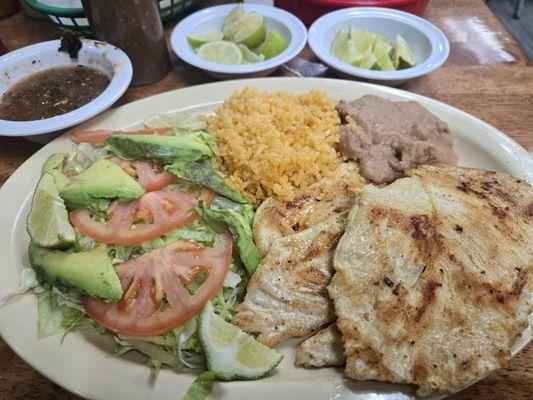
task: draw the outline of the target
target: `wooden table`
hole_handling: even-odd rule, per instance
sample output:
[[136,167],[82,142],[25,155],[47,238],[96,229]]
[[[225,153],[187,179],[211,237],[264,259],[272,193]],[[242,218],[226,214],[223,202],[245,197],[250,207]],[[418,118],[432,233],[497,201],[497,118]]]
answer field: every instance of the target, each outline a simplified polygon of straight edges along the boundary
[[[509,135],[529,151],[533,151],[533,64],[529,62],[515,41],[491,13],[482,0],[432,0],[424,16],[445,32],[451,44],[451,54],[446,64],[437,71],[429,75],[404,84],[401,88],[434,98],[464,110],[488,122]],[[533,344],[529,346],[511,360],[509,366],[491,375],[475,385],[452,397],[454,399],[498,399],[529,400],[533,398]],[[74,395],[69,393],[43,377],[24,362],[0,339],[0,399],[79,399]],[[0,22],[0,37],[10,51],[34,43],[59,37],[59,31],[46,21],[31,20],[20,13]],[[124,104],[134,100],[169,90],[212,81],[210,77],[180,62],[175,62],[171,72],[160,82],[149,86],[130,88],[118,103]],[[0,138],[0,184],[4,183],[20,164],[42,146],[23,139]],[[291,75],[323,73],[327,76],[333,76],[306,48],[299,58],[279,70],[277,75]],[[167,35],[176,22],[166,25]],[[218,1],[205,1],[205,5],[214,3]]]

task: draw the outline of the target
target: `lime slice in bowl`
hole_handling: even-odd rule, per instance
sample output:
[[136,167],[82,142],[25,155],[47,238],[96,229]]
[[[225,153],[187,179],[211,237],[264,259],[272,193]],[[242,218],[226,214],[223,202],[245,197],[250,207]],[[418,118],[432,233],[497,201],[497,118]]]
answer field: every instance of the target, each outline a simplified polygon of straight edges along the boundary
[[41,247],[49,247],[54,248],[67,247],[75,242],[75,232],[69,221],[67,211],[63,200],[60,196],[53,178],[51,174],[44,173],[38,183],[32,201],[31,209],[27,219],[27,231],[33,243]]
[[271,30],[268,34],[264,42],[258,47],[254,51],[259,54],[263,54],[266,60],[274,57],[282,53],[287,47],[287,43],[283,37],[279,32],[275,30]]
[[354,66],[365,69],[372,70],[378,70],[380,69],[378,63],[377,65],[377,60],[373,53],[372,54],[371,49],[366,49],[368,50],[363,53],[362,52],[362,56],[361,60],[357,61],[358,62],[353,63]]
[[224,36],[222,32],[220,31],[210,31],[208,32],[194,36],[188,36],[187,39],[189,43],[193,48],[197,48],[206,43],[214,41],[222,40]]
[[395,68],[400,69],[410,68],[416,65],[416,61],[415,56],[412,50],[409,45],[403,37],[397,34],[396,40],[396,44],[394,50],[395,57],[394,58],[394,64]]
[[216,373],[218,379],[227,380],[234,380],[238,379],[247,380],[259,379],[273,371],[282,360],[283,356],[275,350],[271,349],[255,340],[252,336],[244,332],[234,325],[227,322],[221,317],[215,314],[212,305],[208,303],[201,314],[199,332],[200,340],[206,355],[208,369]]
[[241,64],[243,60],[243,56],[241,51],[237,45],[231,42],[223,40],[208,42],[197,49],[197,54],[202,58],[208,61],[211,61],[216,63],[232,65]]
[[244,45],[240,44],[238,46],[241,51],[243,55],[244,62],[247,63],[255,63],[259,62],[264,61],[265,58],[263,54],[258,54],[254,52]]
[[242,4],[240,4],[235,7],[232,10],[228,15],[225,20],[223,24],[223,30],[229,25],[236,21],[242,16],[245,14],[244,9]]
[[375,44],[378,37],[374,32],[368,31],[361,31],[351,25],[349,33],[349,37],[355,44],[359,52],[363,53],[369,50],[372,50]]
[[337,34],[332,44],[331,54],[340,60],[346,63],[350,64],[354,64],[362,60],[363,57],[361,53],[358,51],[354,41],[350,39],[348,33],[340,30]]
[[375,43],[373,53],[376,58],[377,62],[381,71],[394,71],[395,69],[394,65],[390,56],[393,49],[391,45],[387,42],[379,38]]
[[264,17],[256,12],[251,12],[243,15],[235,21],[225,26],[223,30],[225,38],[235,43],[240,43],[250,48],[254,48],[260,45],[265,40],[266,34],[266,28],[264,20]]

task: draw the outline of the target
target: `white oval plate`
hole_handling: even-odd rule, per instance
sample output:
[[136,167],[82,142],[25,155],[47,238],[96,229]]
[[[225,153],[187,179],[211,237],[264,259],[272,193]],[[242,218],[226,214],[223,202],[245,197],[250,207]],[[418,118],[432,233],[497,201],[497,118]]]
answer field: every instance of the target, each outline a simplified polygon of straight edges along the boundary
[[[265,78],[261,79],[221,82],[172,91],[134,102],[103,114],[82,125],[81,129],[118,129],[139,127],[146,116],[179,110],[194,113],[210,113],[234,91],[249,86],[265,91],[285,90],[298,93],[319,89],[335,100],[351,100],[366,94],[374,94],[397,100],[417,100],[447,123],[454,134],[461,165],[504,171],[533,183],[533,160],[523,148],[495,128],[457,109],[424,97],[395,89],[362,83],[328,79]],[[68,334],[62,346],[58,336],[37,340],[37,305],[35,295],[23,295],[0,308],[0,334],[9,345],[28,363],[48,378],[72,392],[89,399],[144,399],[173,400],[180,399],[196,375],[189,373],[176,373],[167,368],[162,369],[155,383],[151,383],[151,372],[141,357],[112,357],[113,345],[110,337],[87,337],[79,333]],[[293,367],[293,361],[297,340],[281,345],[285,358],[276,372],[268,378],[258,381],[217,383],[209,399],[255,400],[294,399],[318,400],[338,398],[347,399],[410,399],[414,392],[413,387],[374,382],[357,382],[343,378],[342,369],[334,368],[311,370]],[[25,219],[30,207],[31,195],[39,177],[42,164],[49,155],[55,152],[67,150],[72,146],[65,135],[47,145],[25,162],[8,180],[0,190],[0,252],[3,261],[0,267],[0,299],[18,287],[20,271],[28,264],[27,255],[28,238],[25,229]],[[532,339],[529,327],[513,346],[514,355]]]
[[131,63],[127,55],[121,50],[114,46],[107,43],[88,39],[82,39],[82,46],[77,59],[71,59],[66,52],[59,52],[60,40],[53,40],[32,45],[10,52],[0,58],[0,94],[2,94],[19,81],[35,73],[49,68],[81,65],[97,69],[107,75],[110,81],[106,89],[90,102],[72,111],[46,119],[30,121],[9,121],[0,119],[0,136],[32,136],[52,132],[71,127],[87,120],[105,110],[118,100],[127,89],[131,81],[133,72]]

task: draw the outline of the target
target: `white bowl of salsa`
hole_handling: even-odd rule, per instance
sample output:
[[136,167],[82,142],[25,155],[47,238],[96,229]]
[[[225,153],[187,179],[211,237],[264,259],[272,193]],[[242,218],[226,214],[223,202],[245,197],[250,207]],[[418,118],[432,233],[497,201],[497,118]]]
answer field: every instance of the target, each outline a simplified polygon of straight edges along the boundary
[[[129,86],[132,78],[132,65],[126,54],[116,47],[106,43],[82,38],[82,45],[77,58],[71,58],[67,52],[59,51],[60,40],[49,41],[21,48],[0,57],[0,136],[20,136],[37,138],[37,135],[60,131],[78,124],[102,112],[118,100]],[[43,89],[37,96],[37,86]],[[98,91],[90,91],[98,86]]]

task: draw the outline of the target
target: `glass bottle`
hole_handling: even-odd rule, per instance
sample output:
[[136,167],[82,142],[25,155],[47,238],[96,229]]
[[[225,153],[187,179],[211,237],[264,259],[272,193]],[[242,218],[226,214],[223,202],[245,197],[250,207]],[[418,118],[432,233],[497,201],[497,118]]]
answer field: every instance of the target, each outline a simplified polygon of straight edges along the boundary
[[165,41],[163,27],[155,0],[82,0],[83,6],[90,23],[93,34],[97,39],[111,43],[125,52],[133,63],[133,76],[132,85],[143,85],[155,82],[164,77],[170,68],[170,62]]

